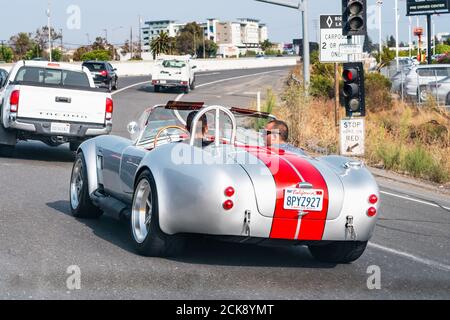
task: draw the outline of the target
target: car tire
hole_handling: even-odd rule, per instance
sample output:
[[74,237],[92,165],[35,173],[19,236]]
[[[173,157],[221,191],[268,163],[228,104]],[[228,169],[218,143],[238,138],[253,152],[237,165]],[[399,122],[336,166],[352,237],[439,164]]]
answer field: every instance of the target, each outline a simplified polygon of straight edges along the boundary
[[449,93],[446,98],[446,106],[450,106],[450,93]]
[[190,89],[190,85],[187,86],[183,88],[183,92],[186,94],[189,94],[191,90]]
[[75,152],[77,152],[78,149],[81,144],[81,142],[76,142],[74,141],[69,143],[69,147],[70,151]]
[[157,191],[155,181],[150,171],[146,170],[139,177],[136,184],[133,199],[131,220],[130,222],[132,238],[137,252],[141,255],[149,257],[165,257],[178,255],[183,250],[185,241],[180,237],[167,235],[160,229],[159,220],[159,212]]
[[86,164],[83,153],[81,152],[77,154],[77,156],[73,168],[71,177],[70,188],[70,203],[71,211],[72,215],[76,218],[87,219],[96,219],[100,218],[103,214],[103,212],[93,204],[89,194],[89,190],[88,177],[87,173]]
[[114,84],[113,88],[112,89],[116,91],[117,89],[118,91],[118,78],[116,78]]
[[113,88],[112,83],[112,79],[111,79],[108,84],[108,92],[112,92]]
[[196,85],[195,81],[196,83],[196,79],[194,78],[190,86],[190,90],[195,90]]
[[359,259],[363,254],[367,248],[368,242],[359,242],[355,241],[351,242],[347,241],[345,242],[336,242],[326,245],[313,245],[309,246],[310,252],[315,259],[321,262],[328,263],[344,264],[348,264],[353,262]]
[[1,145],[0,143],[0,156],[3,157],[9,158],[13,156],[15,150],[15,146],[7,145]]
[[154,87],[154,92],[159,93],[161,90],[160,86],[156,85]]

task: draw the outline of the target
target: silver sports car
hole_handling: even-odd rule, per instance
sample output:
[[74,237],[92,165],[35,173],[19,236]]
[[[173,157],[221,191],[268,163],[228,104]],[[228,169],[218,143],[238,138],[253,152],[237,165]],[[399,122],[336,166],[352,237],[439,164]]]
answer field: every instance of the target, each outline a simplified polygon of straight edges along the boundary
[[73,215],[78,218],[98,218],[104,213],[119,219],[129,218],[133,240],[138,253],[147,256],[163,256],[174,255],[180,252],[190,235],[204,235],[227,241],[265,245],[307,245],[314,257],[322,262],[347,263],[355,261],[362,255],[373,233],[379,214],[379,188],[374,178],[361,162],[338,156],[315,158],[302,153],[266,147],[260,130],[275,117],[265,113],[220,106],[206,106],[202,103],[171,102],[146,110],[138,122],[131,123],[128,127],[131,139],[114,136],[101,136],[85,142],[79,147],[70,182],[70,202]]

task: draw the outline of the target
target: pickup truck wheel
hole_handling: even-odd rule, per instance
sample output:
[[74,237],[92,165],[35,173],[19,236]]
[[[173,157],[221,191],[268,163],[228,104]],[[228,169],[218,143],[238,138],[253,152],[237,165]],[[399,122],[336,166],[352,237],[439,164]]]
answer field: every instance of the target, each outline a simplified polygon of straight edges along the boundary
[[196,85],[195,81],[196,83],[196,79],[194,78],[190,86],[191,91],[192,90],[195,90]]
[[184,242],[181,238],[164,234],[159,225],[159,216],[158,199],[156,185],[152,174],[147,170],[140,175],[137,181],[133,198],[131,222],[131,226],[132,238],[137,251],[140,255],[152,257],[164,257],[177,255],[184,248]]
[[156,85],[154,87],[154,92],[158,92],[157,93],[161,91],[161,90],[160,86]]
[[78,218],[93,219],[97,219],[102,216],[103,212],[98,208],[94,205],[89,195],[88,186],[88,178],[84,156],[81,151],[77,156],[74,164],[71,177],[70,190],[70,198],[71,212],[74,217]]
[[113,82],[112,78],[108,84],[108,91],[111,92],[112,92],[113,87],[112,84],[112,80]]
[[367,247],[368,242],[336,242],[326,245],[312,245],[308,247],[313,257],[320,262],[342,264],[348,264],[353,262],[357,260],[362,256],[364,252]]
[[0,145],[0,156],[9,158],[13,156],[15,150],[15,146],[7,145]]
[[190,92],[190,85],[187,86],[183,88],[185,89],[183,90],[185,94],[189,94]]

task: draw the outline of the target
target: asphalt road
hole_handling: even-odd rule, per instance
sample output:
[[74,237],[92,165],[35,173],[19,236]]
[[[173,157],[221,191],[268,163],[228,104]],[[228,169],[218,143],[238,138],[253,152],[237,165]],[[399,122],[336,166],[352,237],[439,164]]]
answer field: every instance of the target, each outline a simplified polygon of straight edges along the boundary
[[[317,263],[305,248],[266,248],[223,243],[199,239],[193,241],[183,255],[175,259],[142,258],[133,251],[128,224],[104,217],[97,221],[77,220],[70,216],[68,188],[73,156],[66,146],[53,149],[35,141],[18,144],[16,155],[12,159],[0,158],[0,298],[9,299],[282,299],[450,299],[450,197],[384,179],[379,180],[383,190],[382,215],[371,244],[363,257],[352,265],[334,265]],[[227,105],[248,106],[255,103],[255,97],[248,93],[269,88],[281,89],[289,69],[279,69],[225,71],[200,74],[197,79],[199,86],[191,95],[181,97],[177,92],[157,93],[147,84],[140,84],[115,93],[114,134],[126,136],[126,123],[136,119],[145,108],[174,98]],[[66,285],[68,266],[79,266],[81,273],[81,290],[69,291]],[[381,289],[368,290],[368,268],[378,266],[381,273]],[[149,80],[141,77],[121,79],[120,88]]]

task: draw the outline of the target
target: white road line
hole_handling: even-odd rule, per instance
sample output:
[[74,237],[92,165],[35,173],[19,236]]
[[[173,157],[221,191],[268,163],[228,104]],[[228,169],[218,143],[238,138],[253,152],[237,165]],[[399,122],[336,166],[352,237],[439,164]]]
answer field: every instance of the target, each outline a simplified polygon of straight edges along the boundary
[[442,264],[442,263],[427,259],[418,257],[411,254],[386,247],[373,243],[369,243],[369,247],[397,255],[422,264],[442,270],[448,272],[450,272],[450,266],[448,265]]
[[200,77],[214,75],[218,75],[222,73],[216,72],[215,73],[211,73],[197,74],[196,77]]
[[[441,208],[440,206],[434,203],[421,200],[413,198],[414,197],[404,196],[400,195],[384,191],[379,192],[382,194],[383,194],[398,198],[406,200],[423,204],[434,207]],[[450,208],[442,206],[442,208],[447,209],[445,210],[450,210]]]
[[229,78],[219,80],[203,84],[197,85],[197,88],[199,88],[211,85],[228,81],[246,78],[255,76],[273,73],[277,72],[282,71],[280,68],[279,70],[275,70],[263,72],[252,74],[240,76]]
[[151,83],[151,81],[144,81],[146,82],[142,82],[131,85],[123,88],[112,93],[111,95],[114,95],[129,89],[137,86],[149,83]]

